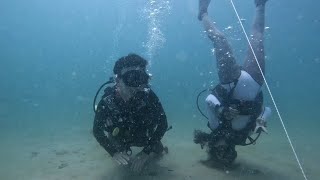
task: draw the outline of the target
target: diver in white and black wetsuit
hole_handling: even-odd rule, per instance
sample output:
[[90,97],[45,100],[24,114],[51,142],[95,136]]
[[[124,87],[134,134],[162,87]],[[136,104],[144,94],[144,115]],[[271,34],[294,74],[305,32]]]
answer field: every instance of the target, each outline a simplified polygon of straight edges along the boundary
[[[263,96],[261,88],[264,82],[261,72],[250,48],[249,49],[243,66],[241,67],[237,64],[232,52],[231,48],[225,36],[216,28],[214,23],[210,19],[208,15],[207,10],[211,0],[199,0],[199,12],[198,19],[203,22],[204,28],[214,45],[218,70],[218,74],[220,82],[212,91],[212,92],[206,99],[207,106],[209,114],[209,118],[208,127],[213,131],[209,134],[196,130],[195,133],[194,142],[203,146],[208,145],[210,158],[225,165],[233,162],[237,156],[235,149],[235,145],[245,145],[247,138],[253,133],[262,131],[266,131],[266,118],[271,112],[270,108],[263,106]],[[263,73],[265,69],[265,57],[264,52],[263,37],[265,26],[265,5],[267,0],[255,0],[256,11],[256,15],[253,26],[253,32],[250,41]]]

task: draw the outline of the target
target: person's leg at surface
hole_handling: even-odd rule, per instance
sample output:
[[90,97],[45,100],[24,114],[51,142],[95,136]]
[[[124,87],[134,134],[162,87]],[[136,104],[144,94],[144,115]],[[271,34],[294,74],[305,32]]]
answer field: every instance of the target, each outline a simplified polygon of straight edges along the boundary
[[[265,58],[264,45],[264,41],[265,17],[265,5],[267,1],[268,0],[253,0],[255,1],[256,9],[256,13],[254,21],[252,30],[252,34],[250,38],[250,42],[251,44],[257,59],[257,61],[256,60],[252,51],[250,47],[249,47],[246,58],[244,62],[244,64],[243,69],[250,74],[255,81],[260,85],[264,84],[264,80],[262,76],[261,71],[264,73],[265,69]],[[258,62],[261,68],[261,70],[260,69],[257,63],[258,60]]]
[[233,82],[239,77],[241,72],[240,70],[240,66],[237,64],[232,52],[231,48],[226,38],[223,34],[223,33],[219,31],[209,17],[207,11],[207,9],[211,1],[212,0],[199,0],[199,10],[198,19],[203,22],[203,24],[208,36],[212,41],[214,45],[214,48],[217,61],[218,73],[221,84],[225,84]]

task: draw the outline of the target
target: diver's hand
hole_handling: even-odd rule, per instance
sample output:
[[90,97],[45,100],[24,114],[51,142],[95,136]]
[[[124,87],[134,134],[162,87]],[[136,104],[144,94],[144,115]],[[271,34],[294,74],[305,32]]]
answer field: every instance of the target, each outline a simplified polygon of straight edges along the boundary
[[228,120],[231,120],[235,118],[239,115],[240,112],[236,109],[231,107],[218,106],[216,109],[216,114],[217,112],[219,117],[223,117]]
[[254,133],[259,133],[261,131],[266,132],[264,133],[268,134],[266,123],[265,121],[259,118],[257,119],[256,120],[256,126],[254,130]]
[[151,159],[155,157],[155,153],[146,154],[146,153],[142,151],[143,152],[138,153],[134,158],[131,163],[131,167],[130,167],[133,172],[137,173],[141,173],[142,171]]
[[130,158],[127,154],[122,152],[117,152],[119,153],[115,153],[112,158],[112,159],[120,165],[128,165]]

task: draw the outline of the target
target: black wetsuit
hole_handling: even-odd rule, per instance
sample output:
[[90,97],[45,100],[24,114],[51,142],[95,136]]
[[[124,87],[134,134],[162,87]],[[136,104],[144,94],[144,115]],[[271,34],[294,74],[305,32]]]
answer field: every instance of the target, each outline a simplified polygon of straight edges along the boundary
[[165,113],[159,100],[155,93],[150,89],[138,92],[128,102],[124,102],[122,98],[117,93],[114,87],[109,87],[105,89],[105,93],[99,103],[97,109],[94,120],[93,133],[95,137],[102,147],[112,156],[117,152],[128,152],[132,146],[144,147],[143,151],[148,154],[151,152],[160,153],[163,151],[161,140],[167,129],[167,119]]

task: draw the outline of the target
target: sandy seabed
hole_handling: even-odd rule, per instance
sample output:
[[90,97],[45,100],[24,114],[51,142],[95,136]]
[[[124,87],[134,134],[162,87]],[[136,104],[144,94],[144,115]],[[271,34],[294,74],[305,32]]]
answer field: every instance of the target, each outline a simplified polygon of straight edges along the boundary
[[[7,134],[1,136],[0,171],[0,179],[5,180],[61,180],[65,179],[94,180],[138,180],[150,179],[155,180],[159,179],[168,180],[194,180],[198,179],[205,180],[219,179],[228,180],[247,180],[256,179],[263,180],[304,179],[290,148],[285,138],[275,138],[275,135],[267,135],[262,137],[256,145],[247,147],[237,147],[238,157],[233,168],[225,169],[220,169],[213,167],[210,163],[206,163],[206,152],[197,145],[192,142],[192,133],[185,132],[180,134],[174,129],[167,133],[163,141],[169,148],[169,153],[162,158],[157,164],[147,168],[142,175],[138,175],[131,172],[126,168],[117,166],[111,158],[95,140],[89,129],[74,128],[69,131],[64,131],[63,133],[48,135],[19,135],[20,132]],[[305,169],[309,179],[318,179],[315,177],[320,177],[320,173],[316,163],[319,159],[319,155],[314,158],[306,158],[310,161],[301,163],[306,164]],[[310,153],[303,157],[314,156],[314,154]],[[271,144],[278,144],[274,146],[267,146]]]

